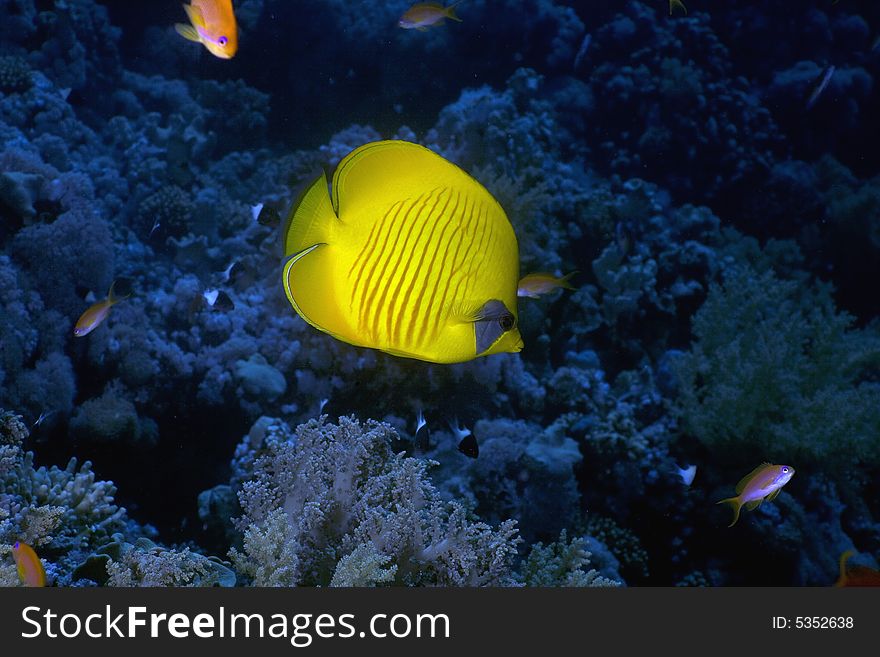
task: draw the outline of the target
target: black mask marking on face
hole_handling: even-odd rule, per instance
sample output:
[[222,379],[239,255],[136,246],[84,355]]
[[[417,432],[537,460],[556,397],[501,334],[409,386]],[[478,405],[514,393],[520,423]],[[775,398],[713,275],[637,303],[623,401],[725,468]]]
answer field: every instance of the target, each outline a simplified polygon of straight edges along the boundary
[[490,300],[480,310],[474,324],[476,347],[476,353],[480,354],[489,349],[503,334],[512,330],[516,327],[516,320],[514,316],[500,300]]

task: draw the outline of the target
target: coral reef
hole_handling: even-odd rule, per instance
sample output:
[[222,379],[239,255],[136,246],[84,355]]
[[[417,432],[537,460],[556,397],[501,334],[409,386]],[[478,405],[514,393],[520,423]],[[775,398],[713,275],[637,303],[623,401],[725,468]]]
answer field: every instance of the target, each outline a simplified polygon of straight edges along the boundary
[[694,317],[693,331],[696,339],[690,351],[675,361],[679,379],[682,428],[718,453],[725,451],[778,462],[795,461],[857,480],[858,464],[877,462],[880,415],[880,385],[865,373],[875,371],[880,357],[880,336],[875,331],[851,329],[852,318],[836,310],[827,288],[810,289],[776,277],[772,271],[758,272],[743,266],[713,288],[703,306]]
[[391,426],[371,421],[363,425],[352,418],[341,417],[338,425],[326,424],[324,416],[299,426],[294,433],[281,420],[257,423],[236,451],[242,481],[239,497],[244,514],[236,523],[244,532],[243,548],[230,553],[239,571],[251,577],[255,585],[314,585],[393,582],[398,584],[501,585],[513,583],[512,565],[518,540],[515,523],[507,521],[496,529],[470,519],[461,504],[443,502],[425,474],[429,463],[392,453],[391,442],[396,437]]
[[[424,32],[394,26],[411,1],[393,0],[370,7],[339,0],[303,7],[285,0],[235,2],[242,38],[239,56],[224,62],[174,33],[173,16],[133,3],[10,1],[0,7],[0,407],[14,410],[0,419],[0,584],[18,584],[9,546],[17,539],[33,543],[54,585],[386,585],[829,584],[843,549],[878,555],[880,301],[870,286],[880,275],[880,150],[868,135],[880,134],[876,3],[809,2],[797,13],[777,2],[760,7],[720,0],[669,17],[665,2],[567,3],[560,0],[466,0],[456,21]],[[301,186],[364,142],[396,137],[424,144],[466,169],[499,200],[517,233],[521,272],[571,273],[576,288],[518,302],[524,351],[442,367],[357,348],[314,330],[291,311],[280,282],[279,228]],[[783,493],[727,530],[727,516],[713,504],[764,459],[791,463],[799,473]],[[84,339],[72,334],[73,323],[116,282],[130,294]],[[476,460],[457,449],[464,430],[480,445]],[[826,70],[829,84],[814,101],[806,98]],[[688,463],[699,468],[690,485],[678,473]]]

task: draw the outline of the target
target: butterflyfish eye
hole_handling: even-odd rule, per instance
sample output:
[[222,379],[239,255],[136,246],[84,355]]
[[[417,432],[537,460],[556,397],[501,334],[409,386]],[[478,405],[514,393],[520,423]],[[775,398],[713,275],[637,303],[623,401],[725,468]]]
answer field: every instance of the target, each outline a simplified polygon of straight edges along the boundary
[[480,354],[488,349],[505,333],[514,328],[516,322],[513,315],[500,300],[490,300],[479,311],[478,318],[474,323],[476,346],[476,353]]
[[227,37],[225,36],[220,36],[218,40],[219,45],[223,46],[227,45],[228,41]]
[[19,550],[20,548],[20,542],[17,541],[13,546],[13,550]]
[[789,472],[789,468],[787,467],[783,467],[782,472],[786,474]]

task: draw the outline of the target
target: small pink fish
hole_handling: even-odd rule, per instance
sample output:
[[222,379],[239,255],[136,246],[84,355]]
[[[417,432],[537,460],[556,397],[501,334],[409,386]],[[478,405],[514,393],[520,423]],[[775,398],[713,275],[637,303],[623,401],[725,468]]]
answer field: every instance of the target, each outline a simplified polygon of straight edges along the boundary
[[455,21],[462,22],[456,15],[454,9],[463,0],[459,0],[446,7],[437,3],[417,3],[410,7],[400,18],[398,24],[402,29],[416,29],[420,31],[424,31],[431,27],[442,25],[447,18]]
[[793,477],[795,470],[791,466],[763,463],[739,481],[735,489],[738,494],[737,496],[720,500],[717,504],[727,503],[732,505],[734,512],[733,520],[729,526],[733,526],[739,518],[741,509],[743,506],[750,511],[758,507],[765,499],[769,502],[776,498],[783,486]]
[[575,289],[567,280],[578,272],[574,271],[560,278],[548,273],[540,272],[527,275],[520,280],[518,284],[517,296],[521,297],[538,298],[542,295],[551,292],[557,288]]
[[106,299],[95,303],[91,306],[81,315],[76,324],[73,332],[76,337],[82,337],[88,334],[96,328],[106,319],[109,314],[111,307],[128,296],[117,298],[114,294],[115,280],[109,291]]
[[13,555],[17,568],[18,575],[25,586],[34,587],[44,587],[46,584],[46,573],[41,561],[31,546],[17,541],[13,546]]
[[178,33],[188,40],[203,44],[210,53],[221,59],[230,59],[236,54],[238,45],[238,30],[231,0],[192,0],[190,5],[183,5],[191,24],[187,25],[178,23],[174,26]]

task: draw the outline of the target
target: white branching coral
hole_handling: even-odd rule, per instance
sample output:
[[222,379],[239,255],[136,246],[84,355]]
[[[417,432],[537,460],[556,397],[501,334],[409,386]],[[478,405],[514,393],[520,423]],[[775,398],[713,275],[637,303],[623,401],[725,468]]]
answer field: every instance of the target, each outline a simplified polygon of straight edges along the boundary
[[[282,586],[344,584],[455,585],[459,586],[514,585],[512,568],[519,539],[514,521],[506,521],[497,528],[475,521],[460,503],[442,501],[426,472],[432,463],[394,453],[390,445],[397,434],[390,425],[370,420],[362,424],[353,418],[341,417],[338,425],[328,424],[325,417],[299,425],[294,432],[284,422],[261,418],[237,452],[238,462],[245,465],[239,497],[244,514],[237,522],[244,535],[243,548],[229,553],[239,571],[253,579],[253,584]],[[357,564],[368,572],[354,573]]]

